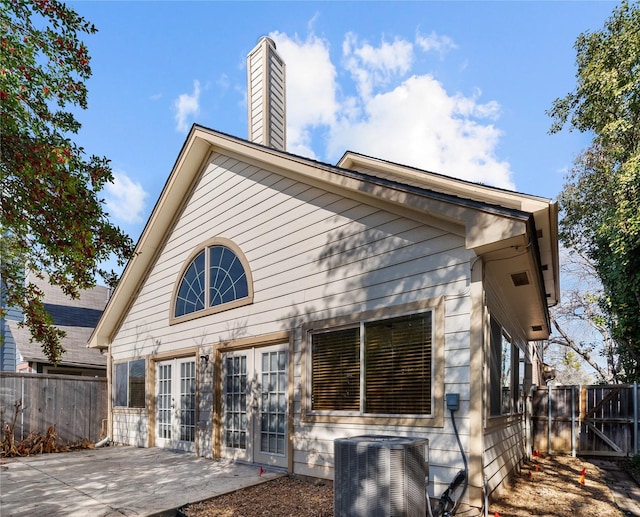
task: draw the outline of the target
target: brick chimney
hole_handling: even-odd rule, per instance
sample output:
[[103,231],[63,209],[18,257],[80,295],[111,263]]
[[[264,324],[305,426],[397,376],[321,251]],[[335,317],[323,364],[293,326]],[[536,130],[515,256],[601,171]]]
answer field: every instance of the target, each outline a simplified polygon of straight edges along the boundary
[[285,63],[277,53],[275,42],[267,37],[261,37],[256,46],[247,57],[248,95],[248,140],[282,151],[286,150]]

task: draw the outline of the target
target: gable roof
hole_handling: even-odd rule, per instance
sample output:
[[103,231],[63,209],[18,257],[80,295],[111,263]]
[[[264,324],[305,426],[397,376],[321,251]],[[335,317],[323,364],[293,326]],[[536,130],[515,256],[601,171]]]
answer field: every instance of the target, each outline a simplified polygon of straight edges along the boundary
[[[61,359],[60,366],[82,366],[106,368],[107,358],[97,350],[87,349],[86,345],[106,306],[110,290],[106,287],[98,286],[91,289],[80,291],[80,296],[76,299],[66,296],[60,287],[51,285],[46,279],[41,279],[32,274],[26,279],[42,290],[45,307],[53,319],[53,325],[67,333],[60,344],[66,349]],[[30,362],[49,363],[49,359],[45,355],[39,342],[31,342],[31,332],[26,328],[20,327],[18,321],[8,321],[9,327],[16,343],[16,347],[23,359]]]
[[[493,260],[518,260],[531,275],[532,288],[538,291],[530,305],[520,309],[523,315],[534,306],[538,309],[534,321],[526,323],[532,327],[541,329],[530,332],[529,339],[542,339],[549,334],[547,299],[553,304],[558,297],[557,230],[557,205],[548,200],[476,184],[352,153],[346,153],[336,166],[331,165],[270,148],[194,124],[189,133],[157,202],[137,244],[135,252],[125,269],[119,283],[89,341],[89,347],[105,348],[111,342],[141,287],[149,270],[173,228],[176,217],[190,196],[211,152],[218,152],[279,173],[287,177],[392,211],[398,214],[431,224],[436,221],[445,228],[464,237],[467,248]],[[542,267],[540,249],[544,250],[546,268]]]

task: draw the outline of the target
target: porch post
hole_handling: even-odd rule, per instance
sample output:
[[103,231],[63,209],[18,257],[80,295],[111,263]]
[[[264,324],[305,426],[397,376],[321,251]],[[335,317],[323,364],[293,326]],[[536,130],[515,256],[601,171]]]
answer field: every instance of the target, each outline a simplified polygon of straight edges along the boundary
[[634,455],[638,455],[638,427],[639,423],[638,406],[638,383],[634,381],[633,388],[633,393],[634,415],[634,430],[633,434],[634,446]]
[[552,446],[551,442],[552,436],[552,394],[551,395],[552,390],[552,386],[549,384],[547,384],[548,400],[548,415],[547,438],[547,454],[551,454],[552,450]]
[[[470,355],[469,414],[468,460],[469,474],[469,482],[467,494],[469,507],[482,508],[484,500],[484,473],[484,440],[486,408],[484,404],[485,376],[484,366],[486,341],[485,335],[484,277],[483,272],[484,264],[480,258],[471,261],[470,270],[471,279],[470,294],[472,304],[470,318]],[[440,403],[444,405],[444,400]]]
[[575,438],[576,434],[575,429],[575,395],[576,391],[575,386],[571,386],[571,440],[572,456],[576,458],[576,451]]

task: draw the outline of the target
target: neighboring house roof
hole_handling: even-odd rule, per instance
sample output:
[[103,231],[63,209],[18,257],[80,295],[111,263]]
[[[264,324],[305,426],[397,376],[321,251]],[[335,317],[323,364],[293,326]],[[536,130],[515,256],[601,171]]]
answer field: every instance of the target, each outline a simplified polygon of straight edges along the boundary
[[[60,365],[78,367],[82,366],[106,368],[107,358],[98,351],[86,348],[87,343],[107,303],[110,289],[102,286],[97,286],[88,290],[81,291],[79,298],[73,299],[65,295],[60,287],[51,285],[45,280],[40,279],[30,274],[27,280],[38,286],[45,293],[43,298],[45,307],[52,317],[54,325],[66,333],[62,341],[62,345],[65,349]],[[31,342],[31,335],[29,329],[20,327],[17,321],[10,321],[9,326],[20,354],[25,361],[43,363],[49,363],[48,359],[43,352],[40,343]]]
[[[466,246],[485,258],[488,267],[525,274],[527,283],[519,286],[510,275],[502,274],[501,286],[508,297],[513,299],[513,309],[528,331],[528,339],[535,340],[547,338],[550,331],[547,307],[556,303],[559,296],[559,272],[557,246],[557,204],[542,198],[503,190],[440,175],[349,152],[334,166],[267,147],[194,124],[190,132],[128,264],[112,297],[89,342],[89,347],[106,348],[112,340],[144,280],[172,230],[175,220],[188,200],[210,154],[216,152],[233,156],[245,162],[277,172],[287,177],[443,228],[464,237]],[[507,260],[511,267],[504,268]]]

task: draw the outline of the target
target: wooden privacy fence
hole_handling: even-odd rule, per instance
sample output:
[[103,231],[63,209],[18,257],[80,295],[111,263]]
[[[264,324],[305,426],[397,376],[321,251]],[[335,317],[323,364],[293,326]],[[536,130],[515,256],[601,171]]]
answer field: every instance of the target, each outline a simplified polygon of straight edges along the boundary
[[639,410],[638,383],[630,385],[610,385],[539,387],[532,392],[532,426],[533,449],[550,454],[555,453],[569,453],[576,455],[631,456],[638,454]]
[[26,438],[30,432],[46,433],[49,426],[54,425],[60,442],[66,443],[84,439],[95,442],[100,439],[103,422],[107,417],[107,380],[103,378],[7,372],[0,372],[0,423],[4,430],[5,423],[12,424],[14,417],[16,401],[22,401],[22,405],[18,413],[14,433],[16,442]]

